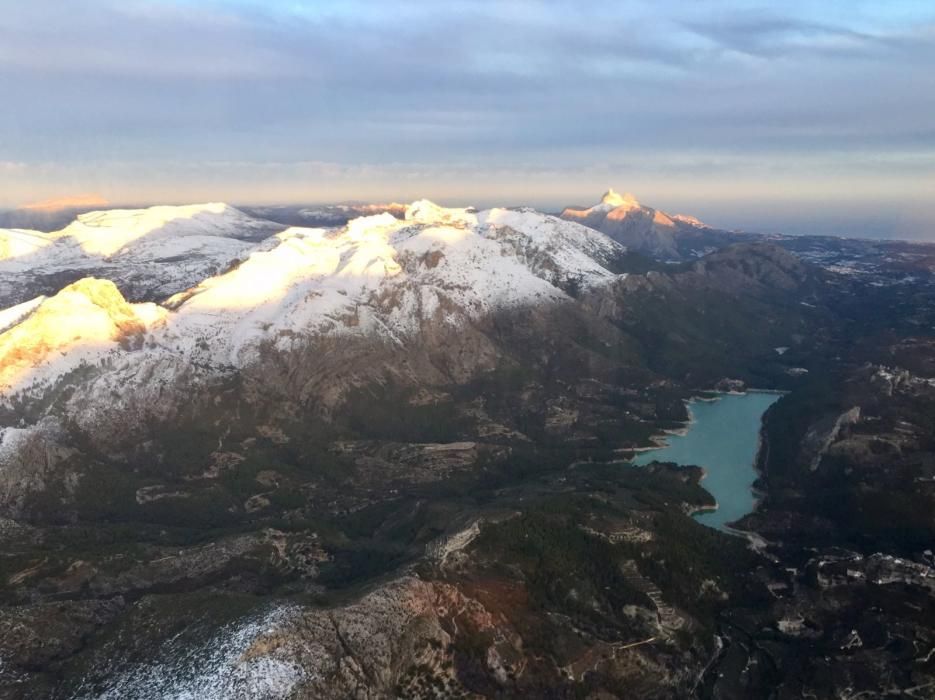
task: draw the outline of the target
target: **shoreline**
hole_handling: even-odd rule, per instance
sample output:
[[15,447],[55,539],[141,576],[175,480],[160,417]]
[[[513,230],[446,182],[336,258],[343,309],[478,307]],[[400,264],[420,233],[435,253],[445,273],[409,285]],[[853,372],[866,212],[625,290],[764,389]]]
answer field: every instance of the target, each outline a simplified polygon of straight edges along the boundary
[[[649,438],[655,445],[630,448],[621,448],[616,451],[623,452],[642,453],[668,447],[667,436],[685,436],[696,421],[690,407],[692,403],[698,402],[711,403],[719,401],[724,396],[745,396],[751,394],[769,394],[782,396],[791,392],[785,390],[750,388],[742,392],[717,390],[704,391],[699,393],[718,395],[714,397],[695,395],[683,400],[688,410],[689,416],[688,421],[680,421],[683,427],[679,428],[665,429]],[[755,458],[754,468],[757,472],[757,477],[762,476],[757,468],[761,449],[762,435],[758,434],[757,452]]]
[[[755,485],[765,476],[761,468],[764,450],[768,449],[768,442],[765,436],[765,417],[773,403],[760,415],[760,424],[757,434],[756,448],[751,466],[755,477],[749,488],[753,500],[751,509],[736,521],[725,523],[716,528],[725,533],[746,538],[754,550],[762,552],[769,542],[757,533],[732,526],[737,522],[758,511],[762,506],[768,494]],[[745,396],[751,394],[766,394],[783,396],[789,393],[787,390],[750,388],[743,391],[733,391],[713,390],[703,392],[684,400],[690,419],[683,422],[683,427],[676,429],[667,429],[649,438],[654,445],[620,450],[631,454],[630,463],[637,454],[663,449],[670,445],[667,438],[674,435],[685,436],[696,421],[691,409],[691,404],[698,402],[713,403],[725,396]],[[715,506],[702,506],[688,509],[688,514],[692,517],[718,511],[719,505],[715,497]],[[703,468],[699,484],[702,485],[708,471]]]

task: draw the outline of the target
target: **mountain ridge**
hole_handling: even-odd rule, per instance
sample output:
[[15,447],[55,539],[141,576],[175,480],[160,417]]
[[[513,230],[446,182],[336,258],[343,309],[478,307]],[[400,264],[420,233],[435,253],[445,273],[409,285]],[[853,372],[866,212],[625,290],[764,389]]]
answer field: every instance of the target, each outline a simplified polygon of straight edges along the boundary
[[[165,301],[171,312],[160,315],[149,339],[151,344],[210,365],[222,356],[235,365],[243,363],[236,357],[249,346],[256,347],[279,334],[281,342],[298,330],[303,335],[322,333],[385,333],[389,336],[418,329],[419,321],[440,313],[442,323],[456,323],[498,306],[568,298],[561,285],[588,286],[613,277],[614,273],[604,267],[624,252],[618,245],[590,230],[530,211],[491,210],[477,214],[467,210],[444,209],[424,200],[410,206],[405,221],[383,214],[354,220],[338,232],[293,227],[275,235],[229,272],[208,278]],[[86,283],[77,282],[61,291],[69,295]],[[37,307],[41,311],[57,300],[57,294]]]

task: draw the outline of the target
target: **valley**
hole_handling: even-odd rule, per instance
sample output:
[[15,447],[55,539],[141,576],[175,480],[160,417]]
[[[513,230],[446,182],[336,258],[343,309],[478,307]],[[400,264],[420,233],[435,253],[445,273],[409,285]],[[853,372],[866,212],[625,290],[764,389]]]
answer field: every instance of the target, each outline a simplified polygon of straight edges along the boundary
[[[83,217],[112,231],[113,247],[50,267],[37,252],[0,259],[0,319],[0,697],[291,697],[848,697],[859,693],[924,697],[935,687],[932,414],[935,398],[935,294],[925,245],[718,233],[686,217],[657,217],[630,198],[608,193],[603,204],[629,238],[530,210],[443,209],[425,201],[320,228],[261,220],[227,207]],[[685,401],[709,391],[745,391],[752,386],[785,392],[723,399],[763,398],[744,452],[757,459],[759,506],[737,524],[750,539],[707,526],[731,521],[691,515],[715,505],[700,450],[639,452],[690,419]],[[667,230],[662,243],[624,223],[631,211]],[[78,234],[63,234],[42,245],[73,248]]]

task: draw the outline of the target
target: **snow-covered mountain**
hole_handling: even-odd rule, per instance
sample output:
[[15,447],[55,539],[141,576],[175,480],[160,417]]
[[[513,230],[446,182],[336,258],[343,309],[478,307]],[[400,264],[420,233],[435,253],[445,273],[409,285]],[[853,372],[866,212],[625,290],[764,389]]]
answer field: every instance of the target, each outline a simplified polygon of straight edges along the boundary
[[225,204],[214,203],[188,206],[160,206],[136,210],[109,210],[84,213],[63,229],[50,233],[17,229],[0,229],[0,306],[7,307],[38,295],[54,293],[66,283],[88,276],[104,277],[115,281],[127,297],[137,300],[159,300],[195,284],[205,277],[224,270],[259,242],[280,230],[283,226],[249,216]]
[[[76,422],[101,437],[113,431],[129,434],[156,414],[169,412],[197,386],[236,373],[294,392],[295,374],[316,385],[303,390],[327,408],[375,367],[391,366],[398,374],[467,376],[478,366],[497,362],[490,340],[475,327],[499,312],[562,304],[578,292],[616,280],[625,249],[597,231],[531,210],[444,209],[424,200],[410,205],[402,221],[388,214],[359,218],[338,229],[289,228],[260,243],[233,269],[208,277],[160,305],[128,302],[117,288],[126,282],[125,270],[170,253],[189,276],[210,265],[206,257],[193,266],[189,260],[214,233],[261,231],[266,224],[244,221],[225,206],[192,209],[190,218],[158,212],[101,214],[83,219],[54,237],[47,248],[92,250],[111,264],[116,282],[87,277],[52,295],[24,302],[0,314],[0,405],[17,406],[15,428],[22,429],[25,415],[37,425],[54,414]],[[459,344],[469,347],[442,369],[432,366],[431,353],[444,355]],[[219,240],[245,245],[228,250],[232,255],[255,243],[218,235]],[[371,362],[353,362],[354,347]],[[198,222],[197,234],[188,222]]]
[[197,252],[205,242],[220,239],[254,241],[268,236],[271,227],[268,223],[246,215],[222,202],[187,206],[157,206],[142,210],[106,210],[79,215],[76,221],[52,236],[77,244],[85,253],[111,259],[115,256],[126,256],[129,261],[160,259]]
[[52,241],[48,235],[41,232],[21,229],[0,229],[0,264],[17,258],[22,259],[34,255],[47,246],[51,245]]
[[695,217],[683,215],[669,215],[662,211],[642,205],[631,193],[621,195],[610,188],[603,196],[600,203],[587,208],[566,207],[561,214],[562,219],[578,222],[602,232],[631,249],[661,259],[676,260],[707,252],[707,238],[716,238],[719,245],[723,245],[721,238],[732,236],[727,232],[719,231],[704,224]]
[[[404,221],[387,214],[357,219],[338,230],[291,228],[274,235],[231,271],[208,278],[165,301],[171,312],[149,304],[127,304],[112,282],[85,278],[46,300],[26,302],[6,312],[20,316],[19,322],[0,335],[0,344],[21,349],[26,336],[45,353],[30,358],[34,370],[49,358],[63,368],[71,368],[70,351],[75,344],[94,345],[102,355],[129,352],[117,342],[121,325],[111,317],[117,307],[121,316],[141,315],[149,351],[178,353],[204,364],[243,366],[255,358],[259,347],[270,342],[284,349],[318,335],[378,335],[400,341],[427,323],[458,326],[498,309],[567,299],[567,289],[596,285],[614,278],[614,263],[625,250],[598,232],[533,211],[444,209],[424,200],[409,206]],[[161,213],[150,210],[143,214],[120,212],[84,217],[53,239],[96,251],[114,262],[130,266],[171,252],[192,273],[186,259],[214,239],[170,218],[153,237],[151,222],[165,220]],[[206,219],[201,230],[228,231],[214,218]],[[219,246],[244,242],[218,235]],[[101,237],[92,236],[93,228],[101,228]],[[217,214],[229,215],[230,209],[216,209]],[[92,316],[100,316],[103,324],[92,322]]]
[[425,322],[456,326],[503,307],[556,301],[567,297],[562,287],[572,284],[597,284],[614,276],[609,268],[623,249],[602,235],[532,211],[492,210],[478,213],[441,208],[423,200],[410,206],[403,221],[386,214],[356,219],[338,231],[293,228],[277,235],[277,246],[254,254],[235,270],[210,279],[169,302],[177,307],[162,341],[179,351],[196,353],[207,342],[211,349],[204,360],[224,355],[234,364],[243,364],[242,354],[270,340],[283,348],[311,334],[377,334],[396,339],[417,332]]

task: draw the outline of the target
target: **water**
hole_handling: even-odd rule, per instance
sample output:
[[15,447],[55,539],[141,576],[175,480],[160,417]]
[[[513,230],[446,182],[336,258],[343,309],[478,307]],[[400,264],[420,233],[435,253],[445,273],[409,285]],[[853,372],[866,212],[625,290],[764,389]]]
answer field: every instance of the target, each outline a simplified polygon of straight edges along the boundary
[[640,453],[634,458],[633,463],[640,466],[656,461],[701,466],[707,471],[701,485],[714,496],[718,504],[718,510],[696,514],[696,518],[704,525],[726,530],[725,524],[737,520],[753,510],[755,503],[752,486],[757,476],[755,467],[762,417],[767,408],[780,398],[779,394],[764,392],[751,392],[741,395],[724,395],[713,401],[691,401],[688,408],[693,420],[686,435],[669,436],[665,447]]

